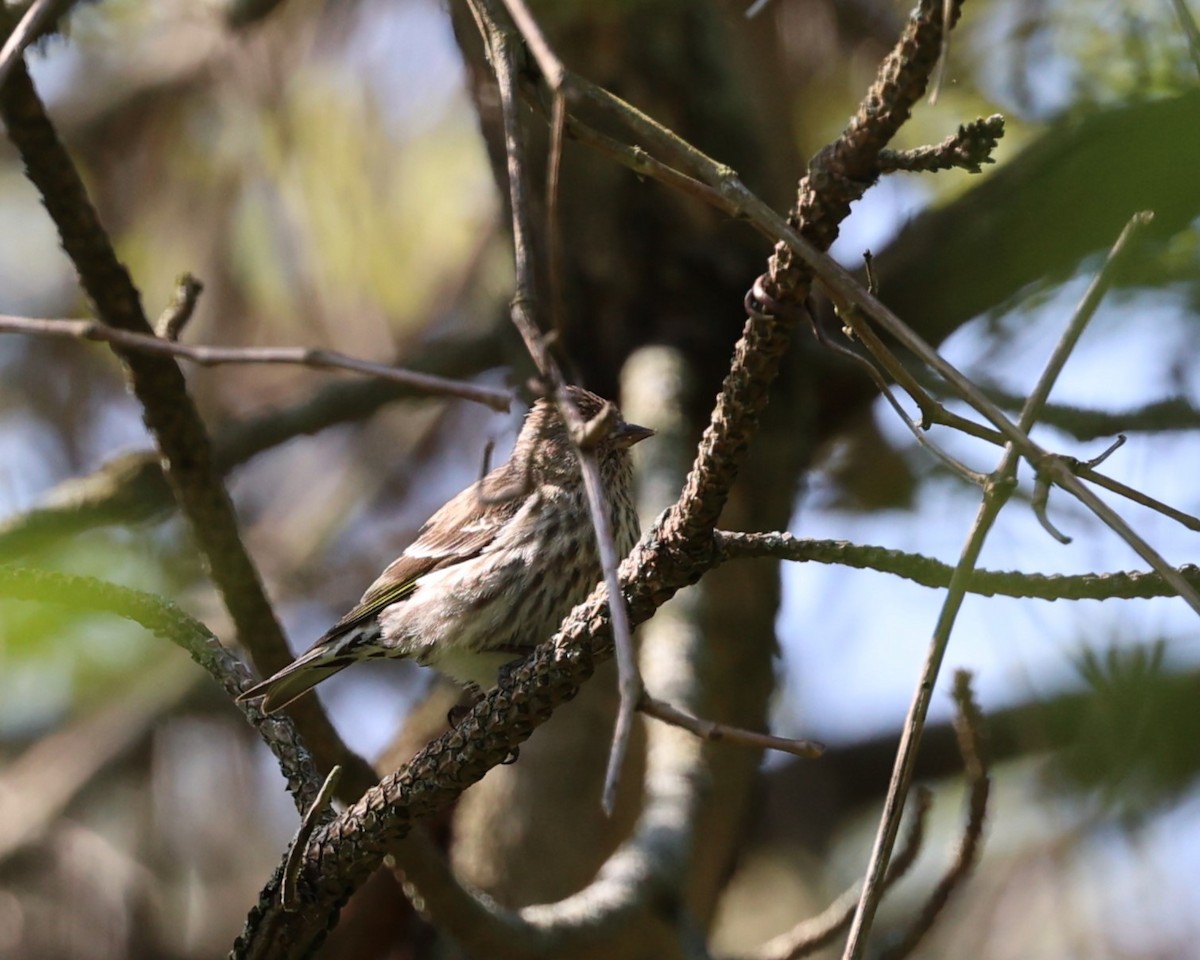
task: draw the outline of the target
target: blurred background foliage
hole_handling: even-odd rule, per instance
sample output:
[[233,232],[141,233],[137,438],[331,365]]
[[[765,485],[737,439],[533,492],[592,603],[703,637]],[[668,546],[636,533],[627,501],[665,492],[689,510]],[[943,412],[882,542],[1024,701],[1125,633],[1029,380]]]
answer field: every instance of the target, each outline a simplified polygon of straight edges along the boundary
[[[527,374],[502,317],[512,282],[504,214],[448,11],[432,0],[288,0],[248,25],[230,26],[221,2],[110,0],[81,6],[29,59],[34,78],[153,317],[186,269],[206,284],[185,340],[226,345],[304,344],[513,385]],[[1002,111],[1008,123],[996,166],[983,175],[893,176],[857,207],[834,251],[852,267],[864,247],[875,249],[883,299],[980,381],[1011,393],[1027,389],[1106,246],[1132,211],[1153,205],[1159,227],[1090,330],[1054,399],[1115,413],[1173,397],[1180,416],[1148,426],[1109,464],[1115,475],[1195,514],[1199,379],[1197,55],[1167,0],[970,0],[937,106],[918,109],[898,147],[936,142],[973,117]],[[0,954],[11,958],[206,957],[226,950],[295,825],[278,776],[235,711],[178,650],[63,599],[55,608],[0,599]],[[971,598],[950,659],[976,667],[1001,764],[983,865],[924,955],[996,957],[1185,957],[1200,934],[1193,870],[1200,861],[1200,662],[1194,622],[1175,601],[1043,605]],[[319,635],[443,500],[477,475],[489,439],[501,456],[519,421],[464,404],[404,399],[336,375],[286,367],[187,369],[189,385],[218,442],[250,549],[297,649]],[[742,837],[716,915],[715,947],[744,950],[817,910],[861,872],[897,731],[939,598],[872,573],[788,569],[776,623],[781,652],[771,713],[780,732],[827,739],[834,749],[816,770],[770,759],[737,820]],[[754,189],[785,207],[804,158],[840,132],[908,13],[893,0],[774,0],[748,22],[741,2],[556,5],[538,12],[568,61],[735,165]],[[114,358],[97,345],[4,336],[0,354],[0,559],[101,577],[173,599],[227,640],[232,632],[181,521],[150,482],[109,515],[88,513],[95,471],[152,446]],[[739,325],[740,296],[768,251],[757,239],[611,167],[608,185],[566,202],[573,357],[589,383],[614,394],[621,360],[644,341],[679,346],[695,371],[697,410],[709,401]],[[780,390],[784,430],[767,436],[757,479],[802,532],[955,556],[976,496],[918,452],[862,379],[803,342]],[[35,194],[8,145],[0,148],[0,311],[28,316],[83,317],[88,311]],[[1052,545],[1017,502],[989,544],[983,565],[1045,572],[1130,568],[1133,558],[1059,494],[1051,515],[1077,538],[1069,552]],[[427,679],[413,667],[383,664],[335,678],[322,696],[349,743],[373,757],[388,746]],[[942,781],[930,850],[885,911],[883,926],[899,925],[934,878],[959,825],[954,752],[938,727],[926,748],[927,774]],[[642,73],[649,48],[681,45],[700,20],[725,76]],[[353,947],[331,943],[328,956],[454,956],[447,943],[361,924]],[[1195,558],[1195,535],[1151,512],[1121,508],[1177,564]],[[724,132],[753,124],[759,140],[688,131],[732,86]],[[1039,433],[1051,445],[1086,458],[1108,441],[1079,442],[1067,426]],[[949,449],[988,470],[996,454],[951,438]],[[284,412],[320,408],[319,426],[279,427]],[[772,587],[761,616],[776,619]]]

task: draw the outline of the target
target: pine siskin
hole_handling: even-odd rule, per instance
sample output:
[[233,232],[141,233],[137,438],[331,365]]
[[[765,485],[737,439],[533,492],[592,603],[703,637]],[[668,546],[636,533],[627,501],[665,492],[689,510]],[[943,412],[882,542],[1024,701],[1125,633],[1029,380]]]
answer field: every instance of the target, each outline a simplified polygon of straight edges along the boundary
[[[281,709],[326,678],[357,661],[383,657],[412,658],[477,691],[494,685],[501,666],[522,657],[550,636],[572,607],[583,600],[602,575],[579,463],[565,425],[552,401],[541,399],[529,411],[509,460],[442,506],[423,526],[417,539],[373,583],[358,604],[290,665],[241,694],[239,700],[263,697],[262,709],[268,713]],[[630,447],[653,434],[652,430],[625,422],[619,415],[602,422],[596,450],[617,553],[627,555],[638,537],[638,521],[632,498]],[[584,419],[590,421],[605,409],[605,401],[580,387],[566,389]]]

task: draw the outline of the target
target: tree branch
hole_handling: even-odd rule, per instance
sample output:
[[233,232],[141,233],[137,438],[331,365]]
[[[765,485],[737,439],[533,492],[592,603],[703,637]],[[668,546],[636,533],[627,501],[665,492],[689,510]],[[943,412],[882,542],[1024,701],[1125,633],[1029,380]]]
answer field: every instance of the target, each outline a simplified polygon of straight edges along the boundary
[[[266,597],[257,571],[240,538],[233,507],[214,467],[208,434],[189,396],[182,373],[173,361],[115,347],[125,364],[131,387],[142,405],[144,419],[161,451],[167,479],[188,520],[242,641],[250,651],[261,672],[268,674],[285,666],[291,658],[279,624]],[[17,63],[0,90],[0,111],[9,137],[21,155],[28,176],[38,190],[98,317],[108,326],[134,334],[152,336],[138,293],[101,225],[79,175],[46,114],[23,63]],[[309,744],[327,767],[339,762],[348,768],[348,792],[360,791],[375,780],[373,770],[342,743],[313,697],[294,711]]]
[[[929,647],[901,735],[895,763],[858,906],[843,956],[845,960],[859,960],[863,955],[882,891],[883,877],[899,827],[904,802],[913,777],[916,755],[935,685],[966,590],[965,585],[975,567],[989,531],[1014,488],[1020,457],[1017,442],[1010,442],[988,485],[955,569]],[[1116,242],[1102,270],[1089,287],[1051,355],[1018,420],[1017,433],[1026,438],[1065,363],[1107,289],[1111,273],[1136,229],[1149,221],[1141,215],[1133,217]],[[1178,583],[1183,581],[1182,595],[1196,593],[1172,570],[1170,576],[1156,564],[1156,569],[1178,590]]]
[[[901,577],[925,587],[942,588],[949,586],[955,568],[933,558],[879,546],[854,544],[844,541],[798,538],[788,533],[749,533],[717,531],[715,535],[719,562],[761,557],[770,557],[798,562],[815,562],[876,571]],[[975,569],[965,584],[967,592],[984,596],[1004,596],[1050,600],[1091,600],[1151,598],[1177,595],[1175,589],[1155,571],[1136,571],[1075,575],[1056,575]],[[1176,568],[1176,574],[1200,590],[1200,567],[1189,564]]]
[[[853,917],[860,889],[855,885],[841,894],[821,914],[798,923],[795,927],[765,943],[744,960],[798,960],[830,944],[848,928]],[[908,831],[899,851],[889,867],[886,886],[890,888],[912,868],[923,845],[932,796],[926,789],[919,788],[914,799],[914,807]]]
[[183,344],[151,334],[133,333],[88,320],[40,319],[0,315],[0,333],[16,333],[57,338],[101,341],[123,350],[176,357],[205,367],[229,364],[276,364],[299,365],[319,369],[349,371],[400,385],[409,391],[429,396],[459,398],[482,404],[503,413],[511,408],[512,396],[510,392],[359,359],[335,351],[306,347],[227,347]]
[[[224,647],[204,624],[190,617],[171,602],[150,594],[92,578],[0,564],[0,595],[75,609],[107,612],[137,623],[155,635],[184,649],[190,657],[215,679],[232,699],[256,682],[241,661]],[[310,754],[291,719],[284,715],[266,716],[248,701],[237,705],[276,756],[298,809],[305,811],[316,798],[322,779]]]
[[[49,492],[37,508],[6,518],[0,525],[0,555],[17,556],[49,541],[67,538],[99,525],[138,523],[177,506],[163,474],[160,455],[153,450],[121,454],[88,476],[68,479]],[[213,465],[222,475],[256,456],[301,435],[312,435],[332,426],[368,418],[391,402],[421,396],[396,381],[369,380],[332,382],[294,404],[223,424],[215,432],[212,445]],[[410,368],[450,377],[474,374],[498,362],[502,339],[495,329],[478,336],[438,339],[425,343],[409,361]]]
[[[519,111],[517,72],[512,52],[519,39],[497,4],[487,0],[473,0],[472,7],[488,48],[499,91],[502,108],[516,272],[516,291],[512,303],[512,319],[569,429],[582,475],[605,587],[612,604],[612,623],[617,662],[620,700],[601,805],[610,816],[615,808],[617,785],[628,745],[633,716],[642,693],[642,681],[638,673],[628,613],[621,596],[617,571],[619,560],[612,535],[610,515],[596,454],[584,440],[589,428],[564,390],[565,380],[536,319],[535,242],[528,193],[524,137]],[[504,0],[511,7],[524,13],[527,27],[536,28],[519,0]]]
[[[312,948],[345,898],[375,867],[389,844],[408,832],[414,820],[443,805],[503,758],[564,701],[591,672],[593,657],[610,655],[612,628],[605,589],[598,589],[569,615],[552,642],[541,647],[477,705],[456,728],[421,751],[405,769],[388,778],[314,837],[297,881],[314,907],[302,916],[277,914],[275,880],[265,889],[236,948],[238,956],[265,956],[272,944],[286,955],[301,955]],[[714,561],[712,530],[744,455],[796,319],[790,310],[782,318],[750,304],[745,328],[683,493],[621,566],[621,578],[632,624],[641,622],[680,588],[695,581]],[[885,105],[881,129],[897,126],[916,85],[902,68],[895,75],[896,85],[885,83],[871,94]],[[888,139],[856,126],[836,154],[843,165],[870,164]],[[828,260],[784,223],[789,247],[823,264]],[[633,122],[649,125],[692,159],[707,159],[634,111]],[[606,102],[612,96],[580,85],[585,94]],[[720,167],[717,176],[722,188],[730,188],[729,171]],[[827,220],[816,232],[831,239]],[[787,286],[787,293],[802,296],[803,289]],[[855,299],[865,296],[849,281]],[[909,34],[896,49],[907,50]],[[762,282],[755,284],[755,297],[764,290]]]
[[967,786],[967,817],[956,855],[943,876],[930,893],[921,909],[898,941],[889,945],[881,954],[881,960],[901,960],[910,955],[938,918],[954,892],[960,887],[975,865],[980,850],[990,791],[989,762],[986,749],[983,717],[971,690],[971,673],[959,669],[955,675],[953,694],[956,706],[955,728],[959,749],[965,767]]

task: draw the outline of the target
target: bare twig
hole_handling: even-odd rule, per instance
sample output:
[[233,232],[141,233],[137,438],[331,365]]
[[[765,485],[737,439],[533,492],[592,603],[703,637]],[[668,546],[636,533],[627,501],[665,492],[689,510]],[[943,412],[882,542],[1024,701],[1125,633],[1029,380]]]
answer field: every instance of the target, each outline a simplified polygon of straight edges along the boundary
[[1052,484],[1048,476],[1043,473],[1038,473],[1036,477],[1033,492],[1031,498],[1031,506],[1035,516],[1041,526],[1051,537],[1061,544],[1066,545],[1072,543],[1072,538],[1059,530],[1050,520],[1047,512],[1049,495]]
[[0,315],[0,332],[25,334],[70,339],[102,341],[127,350],[178,357],[203,366],[230,364],[284,364],[350,371],[395,383],[436,396],[449,396],[480,403],[499,411],[509,411],[512,398],[510,392],[353,358],[335,351],[303,347],[255,347],[239,348],[183,344],[156,336],[129,332],[89,320],[37,319]]
[[177,341],[192,317],[200,295],[203,290],[203,283],[188,272],[178,278],[176,290],[171,301],[160,315],[154,325],[156,335],[160,338],[172,341]]
[[[861,959],[882,891],[881,883],[897,833],[904,800],[911,783],[919,742],[945,652],[965,594],[967,583],[993,523],[1014,488],[1019,456],[1016,443],[1010,443],[989,483],[954,572],[930,644],[910,708],[903,727],[895,763],[856,915],[845,947],[844,960]],[[1113,247],[1102,269],[1089,287],[1022,410],[1017,428],[1022,436],[1027,435],[1072,350],[1095,311],[1134,232],[1147,221],[1140,214],[1130,220]],[[1156,565],[1167,580],[1182,582],[1188,593],[1196,594],[1172,569],[1170,578]]]
[[1179,523],[1188,529],[1200,532],[1200,518],[1189,514],[1084,465],[1078,465],[1074,458],[1064,457],[1061,461],[1075,475],[1107,489],[1129,500],[1161,514]]
[[721,741],[753,747],[759,749],[770,749],[806,759],[816,759],[824,753],[824,746],[814,741],[784,738],[695,717],[665,702],[644,694],[637,708],[646,715],[688,731],[705,741],[716,742]]
[[35,0],[26,10],[8,38],[0,49],[0,87],[4,84],[15,63],[19,61],[27,47],[41,36],[46,27],[66,13],[73,4],[74,0]]
[[[617,570],[620,561],[615,548],[597,458],[580,439],[587,435],[586,425],[563,389],[564,380],[532,313],[535,300],[532,227],[530,222],[523,133],[518,112],[518,89],[512,47],[517,38],[503,25],[491,0],[473,0],[472,5],[491,53],[491,62],[497,79],[503,115],[517,277],[511,316],[560,410],[575,441],[612,615],[613,634],[619,675],[620,701],[602,802],[605,811],[611,815],[615,805],[616,789],[642,687],[633,650],[632,632]],[[561,70],[540,35],[531,45],[548,59],[542,70]],[[533,29],[537,27],[517,0],[509,0]]]
[[538,66],[551,89],[557,94],[566,95],[565,83],[567,72],[542,33],[540,27],[523,0],[501,0],[537,62]]
[[328,821],[329,806],[342,772],[341,766],[335,765],[329,772],[311,805],[304,813],[300,824],[289,848],[284,863],[283,877],[280,889],[282,906],[285,911],[292,912],[301,907],[296,888],[296,879],[302,860],[302,855],[312,834],[316,827]]
[[932,82],[928,100],[932,106],[937,103],[947,67],[950,50],[950,37],[954,14],[954,0],[943,0],[943,16],[944,22],[938,59]]
[[[1032,503],[1035,514],[1039,522],[1048,533],[1062,544],[1070,544],[1071,538],[1063,534],[1052,524],[1047,515],[1048,498],[1051,485],[1050,480],[1044,473],[1039,472],[1036,477]],[[1069,465],[1077,476],[1083,471],[1093,472],[1095,468],[1105,461],[1118,449],[1126,443],[1127,437],[1122,434],[1099,455],[1085,462],[1079,461],[1074,458],[1060,458]]]
[[[821,914],[803,921],[787,932],[767,942],[744,960],[799,960],[828,945],[847,928],[853,916],[859,893],[858,884],[840,894]],[[908,872],[921,850],[928,814],[932,801],[932,794],[924,788],[918,788],[915,795],[912,816],[908,832],[889,868],[886,884],[889,888]]]
[[957,852],[946,872],[928,896],[923,906],[899,940],[883,951],[879,960],[902,960],[909,955],[928,932],[954,893],[970,873],[977,860],[981,844],[990,790],[982,715],[973,697],[970,672],[958,669],[955,675],[953,694],[956,706],[955,728],[960,753],[963,758],[967,782],[967,817]]
[[562,275],[562,235],[559,211],[561,165],[566,113],[565,97],[560,93],[556,93],[553,100],[550,128],[551,134],[546,189],[546,230],[547,268],[551,321],[550,326],[560,343],[565,342],[566,328],[564,293],[564,281]]
[[[173,509],[176,504],[161,465],[161,457],[156,451],[146,450],[118,455],[87,476],[65,480],[46,494],[38,506],[0,521],[0,555],[17,556],[31,549],[101,525],[139,522]],[[301,400],[242,419],[225,422],[213,433],[213,468],[221,474],[299,435],[317,433],[332,426],[367,419],[389,403],[423,395],[397,382],[374,379],[334,379]],[[419,372],[460,379],[495,365],[507,330],[495,328],[467,336],[441,337],[421,343],[406,358],[408,367]],[[462,293],[486,258],[476,255],[440,298],[450,313],[459,308]]]
[[753,220],[746,218],[742,210],[719,191],[701,180],[682,172],[652,156],[639,146],[625,144],[600,132],[576,117],[568,116],[566,128],[571,137],[624,166],[639,176],[654,179],[671,188],[693,197],[735,219],[744,219],[770,239],[777,239]]
[[[1200,596],[1176,573],[1171,565],[1106,504],[1080,482],[1067,465],[1032,441],[1020,427],[1013,423],[973,384],[885,308],[837,276],[841,267],[821,274],[823,281],[835,281],[837,294],[846,294],[848,298],[953,386],[959,395],[996,426],[999,431],[1036,469],[1047,472],[1055,483],[1075,496],[1106,525],[1115,532],[1168,581],[1194,610],[1200,613]],[[852,324],[859,322],[851,311],[844,314]],[[803,248],[789,240],[789,247],[798,252]]]
[[[1200,423],[1200,415],[1185,398],[1173,398],[1125,412],[1113,413],[1047,403],[1043,407],[1042,423],[1063,430],[1084,441],[1110,435],[1119,430],[1144,432],[1195,429]],[[1170,518],[1191,530],[1200,531],[1200,519],[1095,470],[1096,464],[1061,455],[1057,458],[1068,466],[1074,475]],[[1004,434],[951,413],[927,393],[913,398],[922,411],[923,425],[944,425],[998,446],[1005,444]],[[1020,409],[1026,398],[987,386],[983,392],[993,401],[1009,409]]]
[[814,334],[819,343],[863,369],[899,418],[909,430],[915,441],[955,474],[974,485],[982,486],[986,479],[983,475],[971,469],[943,449],[926,435],[925,429],[930,419],[925,410],[934,403],[912,377],[902,384],[922,410],[922,423],[918,424],[910,418],[882,374],[867,357],[827,337],[809,311]]

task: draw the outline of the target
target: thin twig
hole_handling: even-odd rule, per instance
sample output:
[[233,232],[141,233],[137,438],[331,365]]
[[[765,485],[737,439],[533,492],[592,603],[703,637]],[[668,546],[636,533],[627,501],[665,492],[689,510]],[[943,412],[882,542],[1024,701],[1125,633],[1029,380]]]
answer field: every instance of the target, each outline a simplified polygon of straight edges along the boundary
[[200,295],[203,290],[203,283],[190,273],[185,273],[178,279],[176,290],[170,302],[155,322],[154,329],[158,337],[172,341],[177,341],[193,315]]
[[[536,299],[532,225],[530,221],[523,134],[518,109],[518,84],[512,49],[516,37],[503,26],[490,0],[474,0],[472,6],[488,47],[499,90],[504,130],[516,270],[516,291],[512,303],[512,318],[575,441],[609,602],[619,678],[620,701],[601,804],[610,816],[615,806],[616,790],[642,688],[633,648],[631,626],[617,570],[620,559],[616,552],[596,454],[579,441],[587,434],[587,425],[568,397],[562,372],[548,349],[532,311]],[[530,46],[541,54],[543,71],[560,77],[561,68],[538,33]],[[517,0],[509,0],[534,31],[537,27]]]
[[[175,508],[176,503],[164,476],[159,452],[147,449],[119,455],[88,475],[65,480],[42,496],[40,505],[0,520],[0,555],[16,556],[100,525],[140,522]],[[326,382],[304,399],[242,419],[229,420],[213,432],[213,466],[221,474],[273,447],[303,434],[312,435],[336,425],[367,420],[388,403],[423,395],[388,380],[335,378]],[[430,338],[416,345],[406,360],[411,370],[453,378],[463,379],[494,365],[503,329],[495,327],[467,336]],[[486,238],[438,297],[439,311],[425,326],[432,330],[461,307],[463,293],[477,277],[485,258],[478,251],[489,247]]]
[[[904,412],[880,373],[865,357],[829,339],[814,321],[813,330],[822,344],[862,365],[885,398],[919,443],[955,473],[976,484],[981,483],[981,476],[950,456],[926,437],[921,428],[933,425],[942,425],[1000,447],[1006,442],[1004,433],[986,427],[951,412],[929,394],[911,373],[895,357],[866,324],[855,324],[854,331],[875,358],[898,380],[921,411],[922,423],[917,424]],[[1094,465],[1066,456],[1046,454],[1066,465],[1075,476],[1086,479],[1123,497],[1162,514],[1191,529],[1200,531],[1199,519],[1095,470]],[[1061,543],[1070,543],[1050,522],[1043,512],[1052,477],[1040,472],[1033,504],[1036,516],[1046,530]],[[897,377],[897,371],[907,371],[903,378]]]
[[296,880],[307,844],[317,826],[325,822],[327,813],[342,772],[341,765],[335,765],[330,771],[309,808],[304,814],[285,858],[283,876],[280,889],[282,906],[285,911],[292,912],[300,908],[301,904],[297,893]]
[[[867,569],[904,578],[924,587],[945,589],[952,580],[954,567],[930,557],[878,546],[853,544],[845,541],[799,538],[787,533],[752,533],[716,531],[714,535],[719,562],[758,557],[771,557],[798,562],[814,562],[858,569]],[[1135,571],[1077,575],[1054,575],[975,569],[966,583],[966,589],[973,594],[1047,600],[1068,600],[1145,599],[1176,595],[1176,591],[1156,571]],[[1190,583],[1200,586],[1200,568],[1187,564],[1176,572]]]
[[741,210],[720,192],[707,184],[655,158],[639,146],[626,144],[600,132],[576,117],[568,116],[566,130],[574,139],[627,168],[640,177],[648,177],[694,198],[724,213],[733,219],[744,219],[770,239],[776,239],[769,231],[745,217]]
[[921,909],[897,942],[891,944],[880,954],[880,960],[904,960],[927,934],[955,891],[959,888],[976,864],[981,845],[990,792],[990,784],[982,713],[973,698],[970,671],[958,670],[955,675],[953,694],[956,706],[955,729],[959,750],[964,762],[967,784],[967,817],[956,855],[939,882],[930,893]]
[[[837,285],[828,289],[837,295],[844,294],[852,302],[946,380],[960,396],[997,427],[1004,436],[1036,469],[1048,472],[1055,483],[1072,494],[1127,543],[1170,583],[1190,606],[1200,614],[1200,595],[1175,573],[1174,568],[1103,501],[1079,481],[1067,465],[1035,443],[963,375],[882,305],[872,299],[863,291],[855,290],[852,279],[835,263],[829,271],[821,273],[822,281]],[[843,313],[852,325],[858,321],[854,312]],[[798,253],[803,249],[788,238],[789,247]]]
[[205,367],[226,364],[290,364],[322,369],[345,370],[396,383],[437,396],[450,396],[483,404],[499,411],[510,410],[512,397],[509,392],[354,358],[335,351],[304,347],[255,347],[241,348],[182,344],[169,339],[126,331],[91,320],[41,319],[0,315],[0,333],[17,333],[58,338],[101,341],[129,350],[177,357]]
[[13,66],[22,56],[26,48],[40,36],[47,25],[66,13],[75,0],[35,0],[27,9],[3,45],[0,49],[0,87],[4,84]]
[[1034,487],[1031,498],[1031,506],[1036,519],[1045,531],[1060,544],[1067,545],[1072,542],[1072,538],[1059,530],[1052,522],[1047,514],[1049,494],[1052,486],[1050,478],[1045,473],[1037,473],[1035,480]]
[[[882,881],[898,829],[905,799],[912,780],[917,750],[948,643],[966,592],[966,585],[975,567],[990,529],[1013,489],[1020,459],[1016,443],[1010,443],[989,483],[954,572],[930,644],[915,693],[904,724],[891,779],[858,906],[842,960],[860,960],[866,948],[867,939],[882,893]],[[1088,288],[1022,410],[1016,428],[1023,437],[1028,434],[1065,363],[1107,289],[1116,266],[1137,229],[1146,223],[1146,217],[1138,214],[1129,221],[1110,252],[1102,268]],[[1196,595],[1182,578],[1172,572],[1191,594]]]
[[551,321],[550,326],[561,343],[565,343],[566,327],[564,292],[565,286],[562,274],[562,234],[559,212],[560,190],[560,179],[566,111],[565,97],[557,91],[553,101],[550,129],[551,134],[547,175],[546,228],[547,266]]
[[565,83],[568,73],[542,33],[540,27],[523,0],[502,0],[504,5],[538,65],[551,90],[557,94],[566,95]]
[[981,173],[982,165],[994,162],[992,154],[1004,132],[1004,120],[1003,115],[995,114],[960,126],[957,132],[947,137],[940,144],[901,151],[885,150],[880,153],[880,169],[885,172],[900,170],[930,172],[958,168],[974,173]]
[[[1195,429],[1200,423],[1200,415],[1185,398],[1172,398],[1122,413],[1113,413],[1046,403],[1038,422],[1058,428],[1084,442],[1119,431],[1142,432]],[[1200,519],[1095,470],[1094,464],[1061,454],[1058,458],[1067,464],[1074,475],[1170,518],[1191,530],[1200,532]],[[937,400],[927,394],[930,406],[921,408],[926,425],[935,424],[947,426],[1000,447],[1006,442],[1003,434],[950,413]],[[984,391],[993,401],[1007,408],[1019,410],[1025,398],[987,386]]]
[[864,370],[896,414],[909,430],[915,441],[951,471],[973,485],[982,486],[986,479],[981,473],[973,470],[944,450],[927,436],[923,428],[928,421],[921,397],[933,403],[923,389],[913,381],[910,385],[902,384],[923,411],[921,425],[914,421],[906,412],[882,374],[868,358],[851,349],[827,337],[809,310],[812,329],[817,340],[828,349],[846,358]]
[[688,731],[702,739],[711,742],[723,741],[760,749],[770,749],[806,759],[819,758],[825,751],[824,745],[810,740],[784,738],[708,720],[700,719],[665,702],[644,694],[638,705],[639,711],[661,721]]
[[[798,924],[789,931],[770,940],[745,960],[799,960],[828,945],[847,928],[853,916],[859,893],[857,884],[843,892],[821,913]],[[889,869],[886,884],[889,888],[908,872],[921,850],[933,795],[926,788],[918,788],[914,797],[912,817],[908,831]]]
[[937,105],[946,70],[950,51],[950,41],[952,20],[954,7],[953,0],[943,0],[943,27],[937,65],[934,71],[928,101],[932,105]]
[[1073,474],[1111,491],[1129,500],[1161,514],[1179,523],[1192,531],[1200,532],[1200,518],[1182,511],[1125,484],[1085,466],[1074,466],[1072,458],[1062,458]]
[[633,715],[644,690],[633,647],[631,625],[617,570],[621,558],[616,554],[609,522],[608,511],[604,509],[598,467],[592,457],[591,469],[584,469],[584,478],[589,494],[589,502],[595,505],[592,510],[612,618],[614,645],[618,669],[619,704],[602,796],[602,807],[610,817],[615,809],[617,790],[633,726]]

